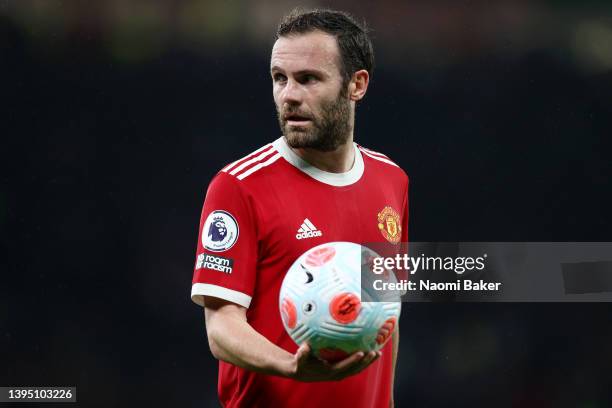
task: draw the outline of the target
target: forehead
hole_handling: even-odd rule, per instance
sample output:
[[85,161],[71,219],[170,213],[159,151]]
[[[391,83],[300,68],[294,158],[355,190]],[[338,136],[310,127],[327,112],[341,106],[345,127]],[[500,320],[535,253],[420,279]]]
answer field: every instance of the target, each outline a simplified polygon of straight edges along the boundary
[[329,34],[317,30],[313,32],[294,34],[280,38],[276,41],[272,50],[271,61],[271,68],[276,67],[286,71],[315,70],[322,70],[330,72],[338,71],[338,64],[340,56],[337,41],[335,37]]

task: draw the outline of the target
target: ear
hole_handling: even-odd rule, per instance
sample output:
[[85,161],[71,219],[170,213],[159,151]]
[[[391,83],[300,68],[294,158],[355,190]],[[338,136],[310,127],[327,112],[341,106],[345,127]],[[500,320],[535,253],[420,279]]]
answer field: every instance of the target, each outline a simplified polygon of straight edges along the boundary
[[369,82],[369,75],[367,70],[362,69],[354,73],[352,78],[349,84],[349,96],[350,100],[355,101],[359,101],[365,96]]

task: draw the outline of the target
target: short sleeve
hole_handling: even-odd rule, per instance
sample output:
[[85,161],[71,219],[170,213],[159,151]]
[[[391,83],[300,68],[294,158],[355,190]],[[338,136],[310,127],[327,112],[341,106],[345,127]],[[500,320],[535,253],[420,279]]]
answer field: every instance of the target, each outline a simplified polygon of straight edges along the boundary
[[255,284],[257,257],[257,241],[254,209],[250,200],[237,179],[220,171],[209,186],[201,214],[200,225],[192,284],[191,299],[200,306],[204,306],[204,296],[210,296],[226,300],[248,308],[250,304]]

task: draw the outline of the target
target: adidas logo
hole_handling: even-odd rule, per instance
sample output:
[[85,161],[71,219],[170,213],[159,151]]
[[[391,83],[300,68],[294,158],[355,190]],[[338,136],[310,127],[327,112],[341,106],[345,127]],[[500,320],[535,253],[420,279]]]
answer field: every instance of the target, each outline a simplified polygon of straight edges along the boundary
[[305,218],[295,237],[299,240],[313,237],[317,237],[322,236],[322,232],[316,228],[308,218]]

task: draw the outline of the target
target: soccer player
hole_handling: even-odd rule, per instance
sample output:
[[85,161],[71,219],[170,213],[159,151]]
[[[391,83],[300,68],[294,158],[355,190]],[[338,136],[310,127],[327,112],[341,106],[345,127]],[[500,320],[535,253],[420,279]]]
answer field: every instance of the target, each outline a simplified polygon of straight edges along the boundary
[[327,10],[293,11],[281,21],[271,56],[270,75],[282,136],[220,170],[209,185],[202,213],[191,295],[193,301],[204,307],[206,330],[211,351],[219,361],[218,394],[225,407],[388,407],[393,405],[392,390],[398,342],[398,329],[380,352],[357,352],[335,363],[323,362],[312,356],[308,344],[297,347],[284,329],[279,310],[279,290],[286,272],[295,260],[307,250],[322,243],[335,241],[366,242],[390,242],[394,245],[407,240],[408,206],[407,202],[408,176],[385,155],[362,147],[353,141],[355,105],[365,96],[374,65],[372,44],[364,28],[347,13]]

